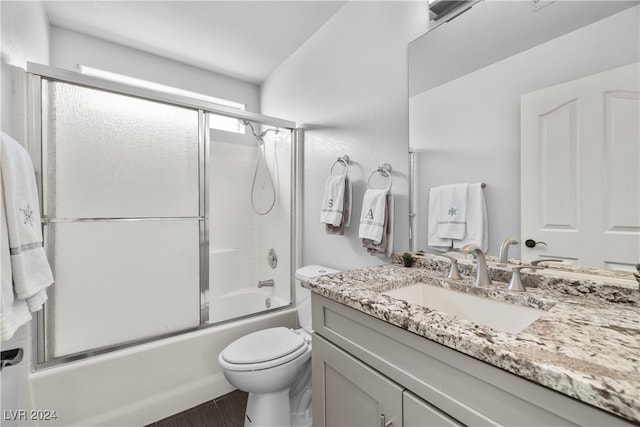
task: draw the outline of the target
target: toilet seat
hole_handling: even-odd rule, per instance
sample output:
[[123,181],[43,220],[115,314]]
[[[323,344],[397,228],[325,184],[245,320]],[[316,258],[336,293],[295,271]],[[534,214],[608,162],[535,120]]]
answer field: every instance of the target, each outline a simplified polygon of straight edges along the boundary
[[287,328],[277,327],[258,331],[240,338],[232,343],[223,350],[219,357],[219,361],[223,369],[234,371],[249,371],[266,369],[281,365],[295,359],[309,350],[309,345],[302,335]]

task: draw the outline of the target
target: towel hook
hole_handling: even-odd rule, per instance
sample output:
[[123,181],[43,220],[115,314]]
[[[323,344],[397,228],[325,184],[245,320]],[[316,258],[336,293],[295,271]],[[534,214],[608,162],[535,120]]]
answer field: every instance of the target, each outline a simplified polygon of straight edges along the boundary
[[371,172],[367,180],[367,188],[371,187],[370,186],[370,181],[372,177],[375,173],[379,173],[382,177],[390,179],[389,180],[389,185],[387,189],[388,192],[391,189],[392,185],[391,172],[392,168],[390,164],[388,163],[382,163],[384,164],[378,166],[376,169]]
[[345,154],[344,156],[340,157],[337,158],[332,165],[330,173],[331,175],[333,174],[333,170],[336,164],[341,163],[344,165],[345,169],[345,174],[347,174],[349,169],[349,165],[350,160],[349,156]]

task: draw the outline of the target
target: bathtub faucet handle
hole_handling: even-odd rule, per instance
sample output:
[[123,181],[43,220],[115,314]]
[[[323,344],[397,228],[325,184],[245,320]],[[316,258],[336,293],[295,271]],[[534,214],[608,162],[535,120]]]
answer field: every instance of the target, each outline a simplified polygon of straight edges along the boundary
[[267,287],[274,287],[275,283],[273,279],[269,279],[267,280],[259,281],[257,286],[258,288]]

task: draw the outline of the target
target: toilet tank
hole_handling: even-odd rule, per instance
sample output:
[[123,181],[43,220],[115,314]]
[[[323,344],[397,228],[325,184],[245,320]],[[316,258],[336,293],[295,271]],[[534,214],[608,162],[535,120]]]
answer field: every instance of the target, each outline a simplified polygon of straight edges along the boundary
[[311,291],[302,287],[300,282],[324,275],[340,272],[337,270],[318,265],[310,265],[297,269],[295,275],[295,296],[300,326],[308,332],[312,332],[311,321]]

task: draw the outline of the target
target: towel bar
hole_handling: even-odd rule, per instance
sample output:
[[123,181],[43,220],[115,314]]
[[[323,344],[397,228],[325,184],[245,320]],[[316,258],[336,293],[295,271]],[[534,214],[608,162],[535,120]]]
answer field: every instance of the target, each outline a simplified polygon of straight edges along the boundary
[[372,171],[367,179],[367,188],[369,188],[370,181],[372,177],[375,173],[379,173],[382,177],[387,178],[389,178],[389,185],[388,190],[390,190],[392,185],[391,175],[391,171],[392,169],[391,165],[387,163],[383,163],[383,164],[379,166],[374,170]]
[[349,156],[345,154],[344,156],[340,157],[337,158],[333,163],[331,167],[330,174],[333,174],[333,170],[336,164],[341,163],[344,165],[345,169],[345,174],[347,174],[349,169],[349,165],[348,165],[350,160]]

